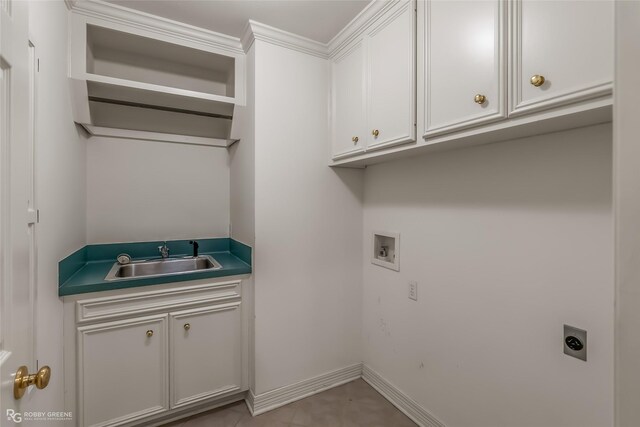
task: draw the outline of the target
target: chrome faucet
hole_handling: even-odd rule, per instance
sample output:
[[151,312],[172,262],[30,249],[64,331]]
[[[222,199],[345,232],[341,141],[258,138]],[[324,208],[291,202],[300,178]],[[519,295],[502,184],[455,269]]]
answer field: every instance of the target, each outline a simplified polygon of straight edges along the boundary
[[169,257],[169,253],[170,251],[167,245],[167,242],[165,241],[162,246],[159,246],[158,249],[160,253],[162,258],[164,259]]

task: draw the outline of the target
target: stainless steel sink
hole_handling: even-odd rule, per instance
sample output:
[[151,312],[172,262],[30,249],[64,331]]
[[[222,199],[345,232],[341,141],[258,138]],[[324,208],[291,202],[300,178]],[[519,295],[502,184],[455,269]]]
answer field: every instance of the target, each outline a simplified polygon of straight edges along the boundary
[[123,264],[115,263],[105,278],[106,281],[137,278],[176,275],[205,271],[217,270],[223,268],[215,259],[207,255],[206,256],[159,259],[140,261],[135,261],[128,264]]

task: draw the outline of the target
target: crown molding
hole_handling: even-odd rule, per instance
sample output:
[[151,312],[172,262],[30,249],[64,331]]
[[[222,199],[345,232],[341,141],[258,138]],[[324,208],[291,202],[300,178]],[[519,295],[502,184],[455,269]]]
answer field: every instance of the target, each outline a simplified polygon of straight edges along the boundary
[[236,54],[245,54],[257,39],[262,41],[325,59],[333,57],[346,46],[359,37],[374,20],[399,3],[406,0],[373,0],[332,39],[327,43],[323,43],[252,20],[248,20],[241,39],[168,19],[100,0],[64,0],[66,7],[71,11],[78,14],[145,29],[156,33],[178,38],[188,42],[201,44]]
[[247,52],[253,44],[255,40],[259,40],[293,50],[325,59],[329,58],[327,45],[323,43],[285,31],[251,20],[250,19],[245,28],[243,36],[241,38],[241,42],[245,52]]
[[333,57],[341,50],[354,40],[360,37],[373,20],[374,20],[399,3],[406,0],[373,0],[336,35],[327,44],[327,49],[329,53],[329,57]]
[[245,53],[247,53],[253,44],[255,40],[253,29],[252,31],[251,21],[248,21],[245,26],[242,35],[240,39],[241,40],[241,44]]
[[99,0],[65,0],[68,9],[77,14],[144,29],[149,31],[183,40],[187,42],[196,43],[235,54],[244,54],[241,41],[237,38],[165,18]]

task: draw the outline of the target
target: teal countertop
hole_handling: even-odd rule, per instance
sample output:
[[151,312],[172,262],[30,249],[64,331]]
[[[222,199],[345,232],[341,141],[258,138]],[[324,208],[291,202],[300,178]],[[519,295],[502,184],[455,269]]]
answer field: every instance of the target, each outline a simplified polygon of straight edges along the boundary
[[[252,273],[251,260],[251,248],[241,243],[231,239],[199,239],[200,248],[199,255],[210,255],[221,264],[222,269],[196,272],[171,276],[123,279],[106,281],[105,277],[116,261],[116,256],[121,253],[128,253],[134,260],[157,257],[157,248],[162,242],[123,243],[100,245],[88,245],[59,262],[59,296],[65,296],[85,293],[137,287],[202,279],[248,274]],[[171,257],[191,256],[191,247],[186,239],[180,241],[168,241],[167,245],[171,250]]]

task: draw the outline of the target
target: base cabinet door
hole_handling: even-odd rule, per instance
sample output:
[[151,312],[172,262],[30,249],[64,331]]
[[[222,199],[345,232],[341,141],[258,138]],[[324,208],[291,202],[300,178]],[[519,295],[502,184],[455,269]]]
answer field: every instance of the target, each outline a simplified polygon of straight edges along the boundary
[[117,426],[168,410],[168,360],[167,314],[125,320],[82,327],[78,327],[78,371],[80,426]]
[[217,396],[241,390],[242,382],[242,345],[241,302],[236,302],[170,313],[171,385],[171,405],[172,409]]
[[487,122],[502,119],[506,113],[506,101],[505,90],[506,82],[505,33],[504,4],[503,0],[479,1],[437,1],[422,2],[420,13],[425,29],[421,43],[423,49],[422,55],[425,60],[424,87],[426,91],[424,110],[425,135],[433,135],[478,125]]
[[611,90],[614,60],[613,23],[614,2],[605,0],[581,1],[562,0],[554,1],[515,0],[510,2],[512,34],[512,94],[511,116],[540,110],[609,94]]

